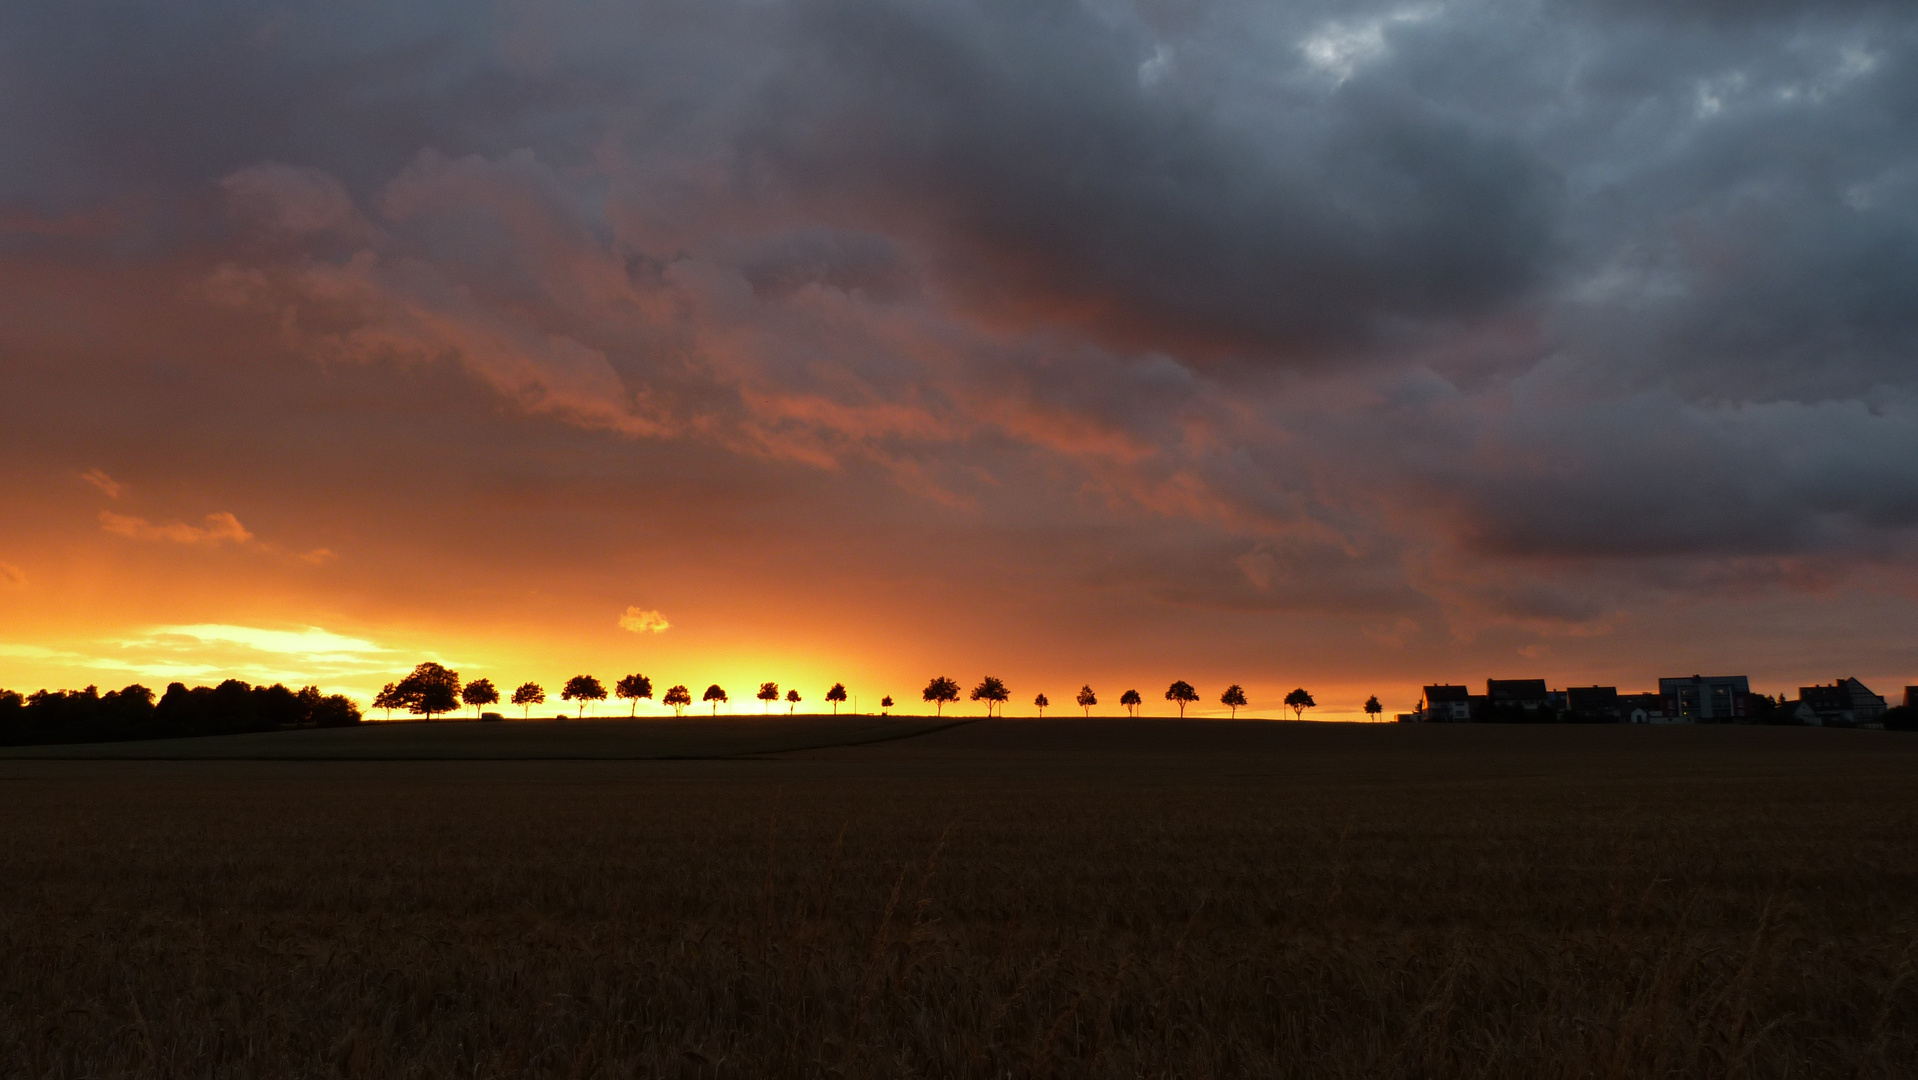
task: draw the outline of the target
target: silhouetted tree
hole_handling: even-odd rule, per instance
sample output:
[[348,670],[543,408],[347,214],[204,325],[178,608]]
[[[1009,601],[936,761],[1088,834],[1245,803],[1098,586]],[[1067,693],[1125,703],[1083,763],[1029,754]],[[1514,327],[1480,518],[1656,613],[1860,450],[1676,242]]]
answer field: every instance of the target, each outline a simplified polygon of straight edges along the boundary
[[1295,719],[1302,719],[1303,710],[1316,705],[1310,694],[1302,688],[1297,688],[1285,697],[1284,704],[1295,711]]
[[642,674],[634,673],[617,680],[615,691],[617,698],[630,700],[632,703],[628,718],[635,717],[638,700],[653,698],[653,687],[650,678]]
[[922,701],[936,704],[936,715],[942,715],[943,704],[959,701],[960,687],[956,681],[943,676],[933,678],[922,692]]
[[546,694],[541,686],[530,681],[520,685],[514,692],[511,701],[515,704],[520,704],[523,708],[523,717],[529,718],[531,704],[543,704],[546,700]]
[[838,704],[845,702],[847,698],[847,692],[843,684],[836,683],[826,692],[825,699],[833,705],[833,712],[835,716]]
[[1190,684],[1180,680],[1171,684],[1165,694],[1165,698],[1177,704],[1181,719],[1186,705],[1200,700],[1196,691]]
[[1142,695],[1135,689],[1129,689],[1121,695],[1120,703],[1129,710],[1129,714],[1136,718],[1136,710],[1142,703]]
[[1091,687],[1087,685],[1083,685],[1077,696],[1076,701],[1085,711],[1085,715],[1089,718],[1089,711],[1092,706],[1098,704],[1097,696]]
[[1363,707],[1364,711],[1370,717],[1375,719],[1382,713],[1383,709],[1382,705],[1374,694],[1368,698]]
[[78,691],[38,691],[25,697],[0,690],[0,744],[79,742],[258,732],[307,727],[336,727],[360,723],[359,707],[343,695],[322,693],[317,686],[305,686],[296,692],[281,684],[254,686],[239,680],[227,680],[214,687],[199,686],[191,690],[177,682],[169,685],[165,696],[156,705],[154,691],[138,683],[102,694],[94,685]]
[[992,717],[994,704],[1009,701],[1009,690],[1002,680],[992,676],[987,676],[970,693],[971,700],[985,702],[988,710],[988,717]]
[[562,689],[562,700],[575,700],[579,702],[579,717],[583,719],[583,713],[587,703],[607,699],[607,692],[597,678],[589,675],[579,675],[569,679]]
[[405,703],[399,697],[396,684],[388,682],[372,702],[372,707],[382,709],[386,711],[388,721],[390,721],[392,710],[396,708],[404,707]]
[[1236,719],[1236,708],[1245,706],[1247,702],[1243,689],[1238,684],[1232,684],[1222,693],[1220,701],[1230,707],[1232,719]]
[[395,690],[397,700],[412,713],[425,716],[429,723],[434,714],[448,712],[458,707],[461,684],[457,673],[431,661],[417,666],[414,671],[399,682]]
[[[309,685],[301,688],[296,696],[301,708],[301,723],[317,727],[340,727],[358,724],[362,719],[358,707],[352,700],[341,694],[325,695],[315,686]],[[124,703],[134,694],[143,695],[150,709],[153,692],[136,684],[120,691],[119,696]]]
[[688,688],[683,685],[675,685],[668,690],[662,700],[664,704],[674,708],[676,717],[683,716],[683,709],[691,704],[692,700]]
[[1034,698],[1034,704],[1038,711],[1039,718],[1043,718],[1043,711],[1049,704],[1049,700],[1045,694],[1041,692]]
[[889,695],[882,697],[881,704],[882,710],[888,710],[894,706],[893,698]]
[[769,713],[770,705],[779,699],[779,686],[773,682],[766,682],[761,684],[756,694],[757,698],[763,702],[763,711]]
[[789,715],[791,715],[797,703],[801,701],[801,696],[796,689],[789,689],[785,698],[789,703]]
[[489,679],[482,678],[469,683],[461,692],[461,701],[475,708],[477,719],[483,706],[499,703],[500,695]]
[[723,689],[716,684],[708,686],[701,700],[712,703],[713,714],[716,718],[717,704],[730,701],[727,694]]

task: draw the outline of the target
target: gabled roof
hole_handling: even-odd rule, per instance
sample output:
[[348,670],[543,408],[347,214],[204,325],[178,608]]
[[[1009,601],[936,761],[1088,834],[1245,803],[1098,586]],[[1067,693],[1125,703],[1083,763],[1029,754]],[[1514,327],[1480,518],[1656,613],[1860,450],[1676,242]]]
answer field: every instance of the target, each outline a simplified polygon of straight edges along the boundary
[[1506,698],[1524,700],[1545,700],[1548,696],[1547,682],[1543,679],[1519,679],[1509,680],[1487,679],[1487,696],[1493,698]]

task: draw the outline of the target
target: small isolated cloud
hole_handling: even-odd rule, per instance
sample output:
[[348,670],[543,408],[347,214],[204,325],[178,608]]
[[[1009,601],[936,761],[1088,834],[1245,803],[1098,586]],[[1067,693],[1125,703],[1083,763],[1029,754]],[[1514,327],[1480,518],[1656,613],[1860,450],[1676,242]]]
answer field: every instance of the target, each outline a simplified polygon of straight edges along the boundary
[[0,587],[20,587],[26,583],[26,576],[20,568],[10,563],[0,562]]
[[203,527],[176,522],[164,525],[157,525],[139,517],[104,511],[99,515],[103,528],[108,532],[140,540],[170,541],[175,543],[216,545],[222,542],[244,544],[254,541],[254,536],[229,512],[207,514]]
[[618,620],[618,626],[635,633],[660,633],[670,628],[671,624],[660,611],[647,610],[634,606],[629,606]]
[[298,559],[312,565],[323,565],[337,559],[337,554],[328,548],[317,548],[297,556]]
[[123,485],[113,479],[102,470],[97,468],[92,468],[81,474],[81,479],[97,488],[111,498],[118,498],[124,489]]

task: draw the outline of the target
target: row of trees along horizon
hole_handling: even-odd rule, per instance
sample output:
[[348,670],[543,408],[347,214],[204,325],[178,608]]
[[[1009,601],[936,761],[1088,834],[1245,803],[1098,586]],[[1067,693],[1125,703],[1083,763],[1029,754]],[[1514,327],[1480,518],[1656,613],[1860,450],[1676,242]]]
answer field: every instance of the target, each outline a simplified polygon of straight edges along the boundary
[[[458,673],[428,661],[399,681],[385,685],[372,703],[390,717],[395,709],[426,718],[452,713],[462,705],[473,708],[477,717],[496,716],[482,710],[502,702],[501,690],[487,677],[462,684]],[[594,675],[576,675],[566,681],[559,695],[564,702],[576,702],[581,719],[588,705],[608,699],[607,687]],[[1004,680],[988,675],[970,691],[970,700],[985,704],[988,716],[1000,714],[1012,695]],[[640,702],[655,697],[652,678],[635,672],[615,681],[613,695],[632,704],[628,715],[635,716]],[[961,685],[947,676],[935,676],[922,691],[922,701],[935,706],[936,715],[943,715],[943,705],[960,701]],[[531,709],[548,701],[544,686],[530,681],[519,685],[507,699],[529,718]],[[1201,699],[1193,685],[1178,679],[1165,690],[1164,699],[1175,704],[1182,718],[1187,706]],[[674,685],[658,700],[681,716],[694,701],[686,685]],[[1300,719],[1304,711],[1317,705],[1308,691],[1298,687],[1286,696],[1283,703]],[[1249,704],[1242,686],[1232,683],[1218,698],[1236,719],[1236,710]],[[778,682],[762,682],[755,695],[768,713],[782,698]],[[701,703],[710,703],[716,717],[718,705],[731,703],[727,690],[713,683],[703,693]],[[1090,684],[1082,686],[1074,701],[1088,715],[1099,700]],[[845,685],[836,682],[824,693],[835,714],[848,697]],[[1134,717],[1144,700],[1137,689],[1127,689],[1118,700]],[[786,689],[783,698],[791,714],[803,698],[797,689]],[[1042,717],[1052,702],[1042,691],[1032,701]],[[1374,718],[1383,710],[1375,694],[1362,707]],[[894,699],[888,694],[879,701],[882,711],[895,708]]]
[[[112,741],[230,734],[357,725],[363,720],[358,704],[343,694],[325,694],[313,685],[293,690],[280,683],[256,686],[235,678],[210,687],[170,683],[162,696],[138,682],[103,694],[93,685],[77,691],[42,690],[26,695],[0,688],[0,745]],[[380,691],[372,705],[389,716],[397,709],[430,720],[468,706],[485,719],[500,716],[481,711],[503,700],[490,678],[462,683],[458,673],[430,661]],[[561,700],[577,703],[581,718],[589,705],[609,698],[608,689],[593,675],[569,678],[561,690]],[[971,689],[970,700],[985,705],[988,716],[1000,714],[1012,695],[1004,680],[989,675]],[[615,681],[611,695],[631,703],[630,715],[655,693],[651,678],[633,673]],[[930,679],[920,698],[942,716],[944,706],[961,701],[962,685],[947,676]],[[790,715],[803,700],[799,691],[765,681],[755,694],[769,712],[783,699]],[[529,717],[531,708],[547,702],[546,690],[535,682],[525,682],[508,699]],[[1184,716],[1186,707],[1202,699],[1190,682],[1174,681],[1163,694]],[[686,685],[673,685],[658,699],[680,716],[694,701]],[[1283,702],[1299,718],[1317,702],[1301,687],[1287,694]],[[1221,693],[1218,700],[1233,712],[1248,705],[1243,688],[1235,683]],[[1088,715],[1100,700],[1091,685],[1082,686],[1073,702]],[[1145,700],[1137,689],[1127,689],[1117,702],[1136,717]],[[845,685],[835,682],[823,696],[834,712],[849,699]],[[714,711],[731,698],[715,683],[701,697]],[[1041,692],[1032,701],[1041,716],[1053,703]],[[1381,708],[1375,695],[1363,705],[1366,712],[1376,717]],[[882,712],[895,708],[894,699],[888,694],[879,701]]]

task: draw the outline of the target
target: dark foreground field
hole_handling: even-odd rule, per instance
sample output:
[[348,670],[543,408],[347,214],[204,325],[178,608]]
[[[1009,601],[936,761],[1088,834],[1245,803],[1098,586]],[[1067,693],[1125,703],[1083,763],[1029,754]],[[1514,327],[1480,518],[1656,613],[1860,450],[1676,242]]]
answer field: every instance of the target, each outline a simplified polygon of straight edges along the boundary
[[1815,729],[1435,727],[1017,720],[979,723],[898,741],[733,761],[326,762],[0,761],[0,1075],[12,1077],[892,1076],[1905,1077],[1918,1059],[1918,736]]

